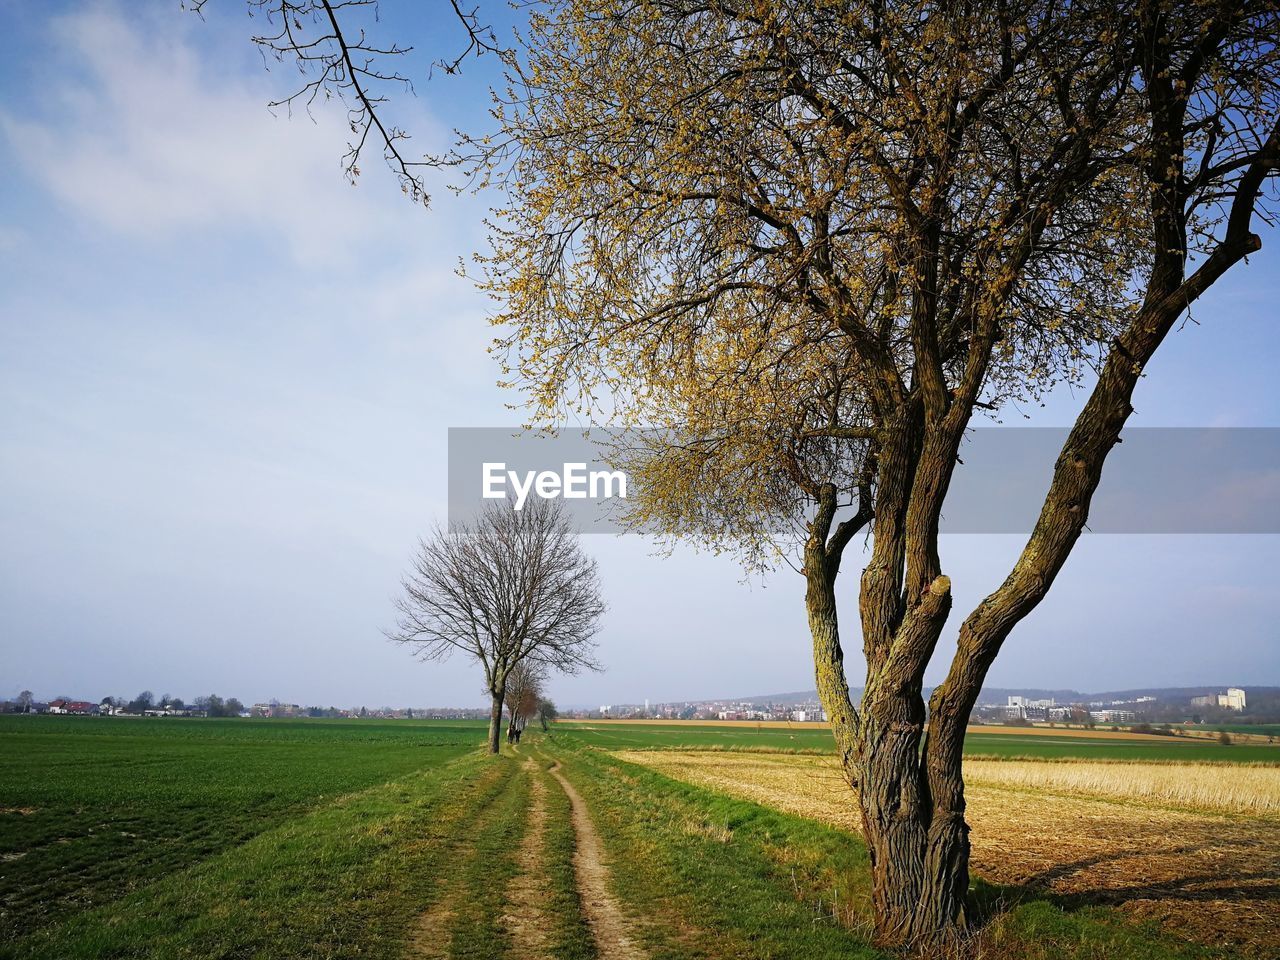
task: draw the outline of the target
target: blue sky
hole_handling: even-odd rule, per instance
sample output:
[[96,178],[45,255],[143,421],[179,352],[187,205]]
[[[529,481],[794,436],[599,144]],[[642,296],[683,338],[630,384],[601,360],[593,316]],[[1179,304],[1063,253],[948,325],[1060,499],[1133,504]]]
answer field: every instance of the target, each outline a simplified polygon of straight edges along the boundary
[[[446,428],[517,423],[486,352],[488,303],[455,273],[460,259],[483,246],[485,197],[455,196],[437,182],[431,211],[412,207],[372,157],[357,188],[343,182],[339,162],[347,136],[339,110],[288,119],[265,108],[292,83],[287,68],[264,71],[241,0],[211,0],[203,24],[172,1],[52,3],[0,0],[0,321],[0,697],[29,686],[39,694],[206,693],[340,705],[483,703],[478,674],[463,661],[422,665],[383,639],[399,574],[417,535],[444,513]],[[1273,605],[1276,537],[1096,536],[1083,540],[1047,601],[1009,640],[989,683],[1094,689],[1201,683],[1280,683]],[[600,646],[606,674],[555,680],[552,693],[568,704],[773,692],[812,686],[800,577],[787,571],[748,585],[732,562],[684,550],[665,558],[641,540],[589,537],[612,605]],[[1280,237],[1265,232],[1265,250],[1216,288],[1157,357],[1137,395],[1135,425],[1280,426],[1273,323]],[[418,98],[397,100],[396,113],[422,151],[446,146],[450,128],[484,126],[489,66],[481,62],[457,78],[418,79]],[[942,543],[961,610],[1001,580],[1022,542],[1011,536],[955,536]],[[451,51],[458,36],[450,20],[419,19],[410,3],[385,5],[384,29],[421,49],[412,71]],[[1080,401],[1063,390],[1030,423],[1065,425]],[[844,589],[846,633],[854,626],[857,560],[849,559]]]

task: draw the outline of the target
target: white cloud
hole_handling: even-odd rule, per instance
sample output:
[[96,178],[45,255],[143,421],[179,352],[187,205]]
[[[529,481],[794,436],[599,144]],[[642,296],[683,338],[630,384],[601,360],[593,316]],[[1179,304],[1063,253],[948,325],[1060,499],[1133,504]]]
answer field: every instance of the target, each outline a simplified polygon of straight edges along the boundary
[[[217,43],[225,39],[213,24],[204,24],[174,7],[147,15],[102,4],[52,21],[53,55],[42,64],[44,93],[39,112],[0,111],[0,126],[24,171],[66,205],[115,232],[167,242],[187,231],[215,228],[256,229],[283,238],[296,258],[330,260],[341,257],[400,217],[405,201],[385,182],[353,189],[341,176],[340,162],[349,135],[340,104],[322,105],[313,115],[273,116],[265,104],[294,81],[287,68],[246,78],[240,57],[216,58]],[[414,120],[416,150],[439,149],[444,137],[420,109]],[[370,178],[382,175],[376,154],[366,160]]]

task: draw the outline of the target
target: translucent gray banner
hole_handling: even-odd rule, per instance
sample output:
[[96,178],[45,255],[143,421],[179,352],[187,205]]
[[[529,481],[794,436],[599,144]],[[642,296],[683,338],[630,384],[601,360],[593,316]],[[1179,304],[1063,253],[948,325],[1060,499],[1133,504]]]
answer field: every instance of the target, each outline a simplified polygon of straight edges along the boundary
[[[1092,533],[1280,534],[1280,428],[1135,428],[1127,431],[1109,458],[1090,510],[1088,529]],[[451,529],[494,500],[506,500],[514,510],[537,496],[561,500],[574,525],[583,533],[644,533],[621,523],[628,499],[636,497],[635,479],[608,462],[605,433],[566,430],[555,436],[520,432],[507,428],[450,428],[448,439],[448,521]],[[962,449],[942,520],[943,534],[1029,533],[1038,515],[1068,429],[991,427],[972,429]]]

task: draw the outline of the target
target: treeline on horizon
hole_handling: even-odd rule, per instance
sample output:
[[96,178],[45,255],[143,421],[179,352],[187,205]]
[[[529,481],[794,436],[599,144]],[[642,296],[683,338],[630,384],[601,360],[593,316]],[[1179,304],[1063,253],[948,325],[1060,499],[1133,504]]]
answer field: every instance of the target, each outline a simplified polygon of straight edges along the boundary
[[90,700],[64,695],[42,700],[27,689],[15,697],[0,700],[0,713],[47,713],[53,705],[60,705],[58,712],[85,713],[87,709],[65,709],[66,705],[93,709],[96,713],[139,715],[162,713],[170,715],[193,715],[219,718],[250,717],[329,719],[348,718],[445,719],[486,719],[489,713],[486,709],[455,707],[378,707],[356,706],[349,708],[316,705],[302,706],[273,699],[247,706],[237,697],[224,698],[216,694],[199,696],[189,701],[167,694],[157,697],[148,689],[133,697],[111,696]]

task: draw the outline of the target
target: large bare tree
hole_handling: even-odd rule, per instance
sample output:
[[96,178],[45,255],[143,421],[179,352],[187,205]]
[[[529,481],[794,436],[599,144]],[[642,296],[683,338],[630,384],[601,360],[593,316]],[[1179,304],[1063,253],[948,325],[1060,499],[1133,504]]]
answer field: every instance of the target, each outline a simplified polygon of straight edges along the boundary
[[[494,253],[482,259],[486,287],[502,302],[510,380],[529,390],[534,421],[557,423],[567,412],[609,410],[618,422],[661,428],[628,452],[641,480],[636,519],[714,546],[738,544],[759,564],[794,546],[805,579],[817,683],[850,783],[857,789],[872,866],[877,942],[906,947],[946,940],[966,926],[969,852],[961,762],[966,722],[990,665],[1012,630],[1045,596],[1084,527],[1105,460],[1132,411],[1130,397],[1150,358],[1189,306],[1261,244],[1251,225],[1277,169],[1277,5],[1233,0],[902,2],[855,0],[704,3],[699,0],[557,0],[543,6],[496,110],[506,136],[473,144],[483,172],[508,195],[494,227]],[[1038,523],[1006,581],[963,620],[949,673],[925,707],[922,679],[951,613],[952,589],[939,552],[939,521],[963,439],[975,415],[1040,393],[1065,379],[1093,388],[1059,456]],[[846,548],[863,533],[871,542],[858,593],[866,688],[859,707],[851,703],[835,595]],[[779,517],[798,527],[794,542],[778,542]]]
[[452,533],[438,528],[420,544],[402,584],[403,592],[396,602],[399,618],[388,638],[411,646],[423,659],[440,660],[459,652],[480,664],[492,705],[488,738],[490,752],[499,752],[502,711],[512,674],[523,667],[573,673],[583,668],[596,669],[593,640],[605,611],[596,564],[582,549],[559,503],[534,497],[519,512],[507,501],[489,503],[471,523],[458,524]]

